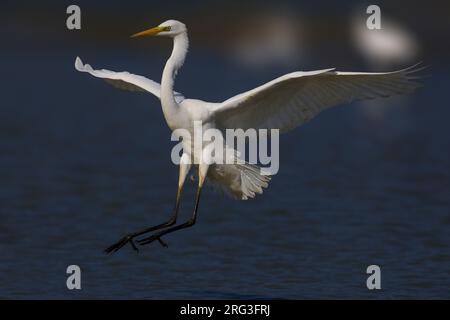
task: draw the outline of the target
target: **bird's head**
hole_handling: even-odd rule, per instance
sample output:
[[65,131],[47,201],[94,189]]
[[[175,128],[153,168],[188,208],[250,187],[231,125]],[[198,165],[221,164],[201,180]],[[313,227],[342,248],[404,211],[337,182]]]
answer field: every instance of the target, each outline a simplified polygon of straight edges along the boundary
[[137,37],[152,36],[161,36],[174,37],[180,34],[187,32],[186,25],[179,21],[175,20],[167,20],[156,27],[149,29],[136,33],[131,36],[133,38]]

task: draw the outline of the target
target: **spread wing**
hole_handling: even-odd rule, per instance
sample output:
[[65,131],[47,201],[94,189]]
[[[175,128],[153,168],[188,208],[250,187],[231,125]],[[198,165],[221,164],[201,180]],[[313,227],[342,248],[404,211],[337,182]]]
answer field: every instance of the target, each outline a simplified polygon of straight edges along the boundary
[[[84,64],[78,56],[75,62],[75,69],[81,72],[85,72],[90,74],[95,77],[104,79],[105,81],[118,88],[131,91],[136,91],[149,92],[156,96],[156,97],[160,98],[160,94],[161,88],[160,84],[152,80],[145,77],[133,74],[125,71],[123,72],[116,72],[104,69],[98,70],[93,69],[89,64]],[[178,103],[184,100],[184,96],[176,91],[175,93],[175,98]]]
[[327,108],[356,100],[371,99],[409,93],[421,85],[414,80],[419,78],[412,74],[424,68],[417,69],[416,66],[393,72],[381,73],[341,72],[329,69],[306,72],[296,72],[285,75],[256,88],[233,97],[215,106],[213,110],[215,114],[218,127],[225,129],[240,128],[245,130],[251,128],[280,129],[280,132],[285,132],[305,123]]

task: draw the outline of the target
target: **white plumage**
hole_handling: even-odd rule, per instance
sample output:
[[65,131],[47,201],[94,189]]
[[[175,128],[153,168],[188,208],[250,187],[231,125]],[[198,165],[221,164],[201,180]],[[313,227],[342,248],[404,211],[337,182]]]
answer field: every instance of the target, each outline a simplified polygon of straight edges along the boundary
[[[107,82],[115,87],[120,89],[132,91],[149,92],[156,96],[156,97],[160,98],[161,89],[161,85],[159,83],[147,78],[143,76],[133,74],[126,71],[120,72],[116,72],[104,69],[99,70],[95,70],[88,64],[83,64],[82,60],[77,56],[75,63],[75,67],[77,71],[84,72],[88,73],[95,77],[104,79]],[[179,103],[185,99],[183,95],[177,92],[174,92],[175,97],[178,103]]]
[[217,123],[226,128],[258,128],[279,129],[282,133],[301,125],[310,120],[323,110],[344,103],[349,103],[355,100],[371,99],[409,93],[420,85],[412,80],[416,77],[410,75],[418,70],[413,67],[398,71],[383,73],[342,72],[329,69],[305,72],[296,72],[285,75],[254,89],[233,97],[214,107],[213,111],[216,115]]
[[[354,101],[409,93],[419,86],[413,73],[417,71],[415,66],[399,71],[383,73],[343,72],[328,69],[305,72],[301,71],[287,74],[249,91],[237,95],[221,103],[212,103],[199,100],[187,99],[181,94],[173,90],[174,80],[186,57],[188,46],[187,30],[185,25],[179,21],[169,20],[154,28],[133,35],[133,37],[154,35],[172,37],[174,42],[173,51],[165,66],[160,84],[144,77],[126,72],[117,72],[106,70],[94,70],[90,65],[82,63],[81,59],[77,58],[75,64],[77,70],[105,80],[118,88],[150,92],[160,99],[165,119],[169,127],[173,130],[181,128],[193,131],[193,121],[202,121],[203,128],[232,129],[240,128],[275,129],[285,132],[301,125],[310,120],[323,110],[333,106]],[[199,172],[199,184],[198,199],[205,177],[235,198],[245,200],[253,197],[267,187],[270,177],[261,175],[259,167],[249,164],[216,164],[208,165],[201,162],[198,166]],[[180,165],[180,174],[177,197],[176,213],[178,211],[179,195],[191,165],[183,161]],[[117,250],[126,243],[131,241],[136,236],[144,233],[135,233],[109,248],[109,252]],[[194,150],[191,155],[186,147],[184,159],[200,159],[204,150]],[[146,244],[159,239],[162,235],[169,232],[162,231],[151,237],[143,240],[140,244]],[[194,223],[197,210],[197,200],[193,219]]]

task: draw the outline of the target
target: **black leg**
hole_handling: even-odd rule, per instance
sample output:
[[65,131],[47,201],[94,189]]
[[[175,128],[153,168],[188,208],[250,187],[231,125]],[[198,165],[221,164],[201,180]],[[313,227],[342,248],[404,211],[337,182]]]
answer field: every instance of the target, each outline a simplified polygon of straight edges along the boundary
[[200,184],[197,191],[195,205],[193,215],[188,221],[182,224],[166,229],[160,231],[152,235],[151,236],[137,241],[140,245],[146,245],[151,243],[156,240],[163,243],[164,244],[161,239],[162,236],[175,231],[193,226],[196,222],[198,209],[200,198],[202,187]]
[[[182,186],[178,187],[175,206],[173,214],[169,220],[161,224],[146,228],[136,232],[127,235],[122,238],[117,242],[105,249],[105,252],[109,254],[109,253],[116,252],[128,243],[130,243],[132,247],[136,252],[138,249],[134,242],[134,238],[143,234],[154,231],[174,225],[176,222],[180,204],[180,200],[181,196]],[[163,241],[159,239],[158,241],[162,246],[167,247],[167,246]]]

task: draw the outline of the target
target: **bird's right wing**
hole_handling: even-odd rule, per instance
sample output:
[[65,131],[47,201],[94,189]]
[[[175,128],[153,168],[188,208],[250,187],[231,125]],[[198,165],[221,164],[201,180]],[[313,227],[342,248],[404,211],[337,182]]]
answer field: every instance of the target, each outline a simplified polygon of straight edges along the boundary
[[[104,69],[98,70],[93,69],[89,64],[84,64],[78,56],[75,62],[75,68],[77,71],[84,72],[88,73],[95,77],[103,79],[115,87],[126,90],[133,91],[149,92],[156,96],[156,97],[160,98],[160,94],[161,88],[160,84],[150,79],[124,71],[125,72],[116,72]],[[175,100],[179,103],[184,100],[184,96],[178,92],[174,92]]]
[[308,121],[327,108],[356,100],[370,99],[408,93],[418,87],[419,83],[413,80],[417,78],[413,73],[419,70],[414,66],[403,70],[393,72],[383,73],[344,72],[329,69],[304,72],[296,72],[285,75],[256,88],[233,97],[216,105],[213,109],[218,127],[225,129],[231,129],[240,128],[245,130],[250,128],[261,129],[278,129],[283,133]]

